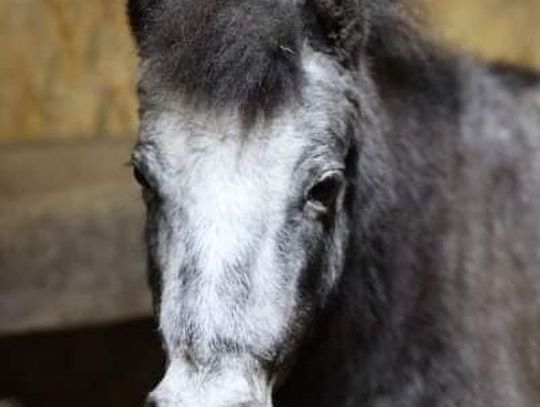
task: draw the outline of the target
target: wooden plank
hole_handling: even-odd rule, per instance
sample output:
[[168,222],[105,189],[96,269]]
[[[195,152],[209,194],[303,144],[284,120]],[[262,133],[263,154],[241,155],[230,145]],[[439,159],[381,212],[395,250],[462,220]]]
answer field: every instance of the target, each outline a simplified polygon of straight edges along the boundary
[[109,141],[35,146],[8,146],[0,148],[0,333],[9,333],[40,329],[92,324],[150,314],[150,300],[146,282],[142,233],[144,214],[140,202],[138,189],[132,180],[130,170],[125,164],[129,156],[130,143]]

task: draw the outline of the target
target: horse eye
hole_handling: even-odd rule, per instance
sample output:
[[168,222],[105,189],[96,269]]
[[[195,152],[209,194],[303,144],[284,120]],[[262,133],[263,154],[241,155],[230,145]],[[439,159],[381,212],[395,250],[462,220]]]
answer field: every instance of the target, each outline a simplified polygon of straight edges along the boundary
[[344,178],[342,173],[338,171],[333,171],[325,175],[310,188],[307,194],[307,198],[308,204],[319,212],[325,213],[335,208],[336,202],[344,184]]
[[133,175],[135,179],[140,186],[145,189],[151,189],[150,183],[148,181],[146,177],[139,168],[137,168],[134,164],[133,169]]

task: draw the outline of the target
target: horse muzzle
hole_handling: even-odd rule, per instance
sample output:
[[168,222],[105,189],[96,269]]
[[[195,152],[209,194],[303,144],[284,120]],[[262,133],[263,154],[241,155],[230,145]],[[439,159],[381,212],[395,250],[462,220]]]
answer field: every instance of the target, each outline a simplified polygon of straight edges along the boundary
[[232,360],[202,366],[198,366],[183,360],[173,360],[170,364],[164,377],[157,387],[151,392],[146,403],[146,407],[272,407],[271,395],[273,388],[262,371],[252,365]]

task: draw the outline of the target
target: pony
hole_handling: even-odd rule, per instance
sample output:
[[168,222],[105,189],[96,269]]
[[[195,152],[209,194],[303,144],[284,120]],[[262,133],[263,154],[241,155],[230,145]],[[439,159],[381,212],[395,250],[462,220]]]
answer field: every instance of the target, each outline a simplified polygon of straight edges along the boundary
[[148,397],[148,405],[163,407],[423,407],[529,407],[540,404],[540,75],[501,64],[490,64],[441,48],[424,32],[411,4],[397,0],[128,0],[128,15],[140,58],[140,130],[131,161],[147,209],[146,232],[149,278],[153,293],[155,312],[168,361],[164,377]]

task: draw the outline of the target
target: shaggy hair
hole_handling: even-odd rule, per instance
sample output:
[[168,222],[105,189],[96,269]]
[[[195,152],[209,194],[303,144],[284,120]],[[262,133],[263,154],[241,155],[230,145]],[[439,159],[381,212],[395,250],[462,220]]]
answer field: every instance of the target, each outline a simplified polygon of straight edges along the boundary
[[[301,47],[304,40],[308,39],[314,48],[328,52],[338,52],[337,57],[345,64],[355,65],[361,56],[360,51],[366,43],[374,54],[390,54],[410,55],[412,61],[423,48],[417,45],[418,41],[409,13],[398,0],[349,0],[338,2],[308,0],[300,6],[296,1],[251,0],[131,0],[128,4],[128,12],[134,36],[138,43],[140,55],[146,66],[168,90],[175,89],[194,104],[217,109],[232,105],[238,106],[246,121],[251,122],[260,114],[269,115],[278,107],[298,97],[302,78],[302,70],[300,66]],[[397,41],[381,41],[390,36],[403,38]]]
[[178,89],[197,103],[203,103],[214,108],[221,108],[232,103],[236,104],[248,120],[252,120],[258,112],[271,113],[277,106],[297,95],[302,76],[299,64],[300,47],[302,42],[301,21],[298,8],[271,0],[252,1],[246,0],[231,1],[223,0],[167,1],[129,2],[129,11],[135,36],[139,43],[141,56],[169,88]]

